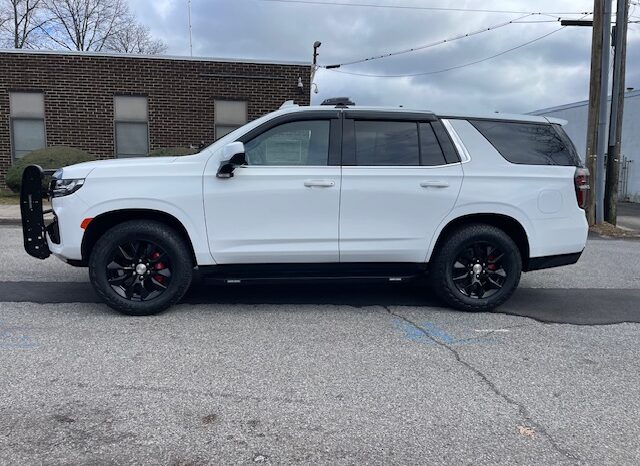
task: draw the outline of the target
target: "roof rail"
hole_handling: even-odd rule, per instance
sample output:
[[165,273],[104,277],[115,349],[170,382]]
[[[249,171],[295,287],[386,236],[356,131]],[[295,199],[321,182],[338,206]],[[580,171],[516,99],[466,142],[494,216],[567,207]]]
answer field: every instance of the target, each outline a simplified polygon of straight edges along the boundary
[[286,101],[278,108],[282,109],[290,107],[298,107],[299,105],[294,102],[296,101],[292,100],[288,100]]

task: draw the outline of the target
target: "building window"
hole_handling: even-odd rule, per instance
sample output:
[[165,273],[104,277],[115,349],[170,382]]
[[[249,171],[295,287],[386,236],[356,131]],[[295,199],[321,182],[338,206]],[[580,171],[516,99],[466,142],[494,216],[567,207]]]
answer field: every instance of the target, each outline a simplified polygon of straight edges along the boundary
[[245,101],[219,100],[214,100],[214,106],[215,114],[214,118],[215,130],[215,138],[219,139],[224,136],[247,123],[248,119],[247,102]]
[[10,117],[11,127],[12,149],[14,159],[19,159],[32,151],[46,147],[44,97],[44,93],[34,92],[10,92]]
[[120,158],[147,156],[149,151],[148,112],[148,101],[147,97],[141,96],[115,96],[114,101],[115,127],[115,146],[116,156]]

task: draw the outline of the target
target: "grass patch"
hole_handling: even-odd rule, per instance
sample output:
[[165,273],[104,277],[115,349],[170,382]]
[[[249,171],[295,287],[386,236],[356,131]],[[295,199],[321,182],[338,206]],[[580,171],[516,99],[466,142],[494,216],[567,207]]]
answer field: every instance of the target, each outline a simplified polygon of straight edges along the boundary
[[19,203],[19,194],[11,192],[7,190],[0,190],[0,205],[18,205]]

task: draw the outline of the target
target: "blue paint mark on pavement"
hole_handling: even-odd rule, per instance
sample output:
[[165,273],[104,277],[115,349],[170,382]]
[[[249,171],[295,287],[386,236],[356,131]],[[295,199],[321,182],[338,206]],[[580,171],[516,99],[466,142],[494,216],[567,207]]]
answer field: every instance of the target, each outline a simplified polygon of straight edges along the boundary
[[480,338],[476,337],[470,338],[456,338],[443,329],[430,322],[419,323],[420,329],[413,325],[401,319],[397,319],[393,322],[396,328],[404,333],[403,337],[412,341],[425,344],[434,345],[438,342],[449,346],[462,345],[492,344],[497,342],[492,338]]
[[39,347],[38,343],[32,340],[30,336],[21,328],[7,326],[2,322],[0,320],[0,349],[29,349]]

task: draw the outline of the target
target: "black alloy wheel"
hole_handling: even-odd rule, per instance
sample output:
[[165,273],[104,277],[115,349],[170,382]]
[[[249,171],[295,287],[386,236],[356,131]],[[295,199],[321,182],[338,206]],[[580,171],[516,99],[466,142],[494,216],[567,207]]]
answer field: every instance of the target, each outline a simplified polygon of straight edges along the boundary
[[132,301],[148,301],[156,298],[166,291],[171,281],[171,261],[166,252],[152,241],[134,240],[119,245],[111,251],[111,261],[106,265],[107,280],[113,290],[121,296]]
[[490,311],[501,305],[513,294],[520,280],[522,269],[522,260],[519,248],[508,234],[497,226],[482,224],[470,224],[447,234],[446,238],[434,253],[429,265],[432,290],[448,305],[459,310],[470,311]]
[[505,253],[496,245],[486,241],[478,241],[464,248],[455,260],[452,267],[452,279],[458,290],[464,295],[474,299],[489,298],[502,289],[507,279],[508,274],[503,264]]
[[89,259],[89,276],[96,293],[111,307],[125,314],[137,316],[153,315],[162,311],[179,301],[189,288],[193,277],[194,260],[187,238],[168,225],[152,220],[134,220],[115,225],[100,237],[91,251]]

